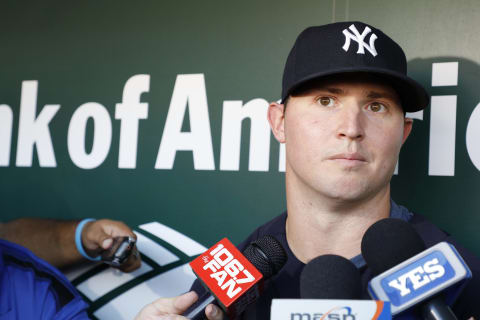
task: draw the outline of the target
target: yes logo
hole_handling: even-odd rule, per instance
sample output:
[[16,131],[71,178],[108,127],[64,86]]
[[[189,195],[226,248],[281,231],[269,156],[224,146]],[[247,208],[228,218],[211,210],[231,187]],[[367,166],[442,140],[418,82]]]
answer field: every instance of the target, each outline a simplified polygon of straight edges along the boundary
[[407,287],[407,280],[409,280],[413,286],[413,290],[416,290],[420,288],[434,280],[441,277],[445,274],[445,270],[439,263],[438,259],[436,258],[426,262],[423,266],[419,266],[401,276],[397,279],[392,280],[387,284],[391,287],[400,290],[400,295],[404,296],[412,292]]
[[429,254],[406,265],[390,275],[381,280],[381,284],[392,305],[401,305],[413,299],[430,290],[433,290],[437,287],[443,284],[455,276],[455,272],[445,256],[439,251],[434,251]]

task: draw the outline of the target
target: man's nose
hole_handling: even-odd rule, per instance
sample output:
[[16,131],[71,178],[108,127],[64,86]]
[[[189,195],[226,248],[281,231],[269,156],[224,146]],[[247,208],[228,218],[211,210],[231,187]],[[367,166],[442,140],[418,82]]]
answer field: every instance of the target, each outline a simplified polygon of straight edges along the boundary
[[341,139],[361,140],[364,136],[363,115],[361,109],[356,102],[350,102],[344,104],[338,114],[338,118],[337,137]]

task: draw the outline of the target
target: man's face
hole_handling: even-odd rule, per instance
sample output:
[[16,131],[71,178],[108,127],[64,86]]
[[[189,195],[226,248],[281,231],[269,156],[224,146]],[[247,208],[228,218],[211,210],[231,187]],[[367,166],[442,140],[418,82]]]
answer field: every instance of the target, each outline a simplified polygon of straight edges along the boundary
[[287,183],[291,182],[303,192],[312,192],[337,200],[353,201],[371,197],[388,186],[395,167],[400,149],[411,130],[412,120],[404,118],[398,95],[391,87],[370,76],[351,75],[318,82],[300,94],[290,97],[286,109],[281,105],[272,104],[269,111],[269,119],[275,135],[279,141],[286,143],[286,159]]

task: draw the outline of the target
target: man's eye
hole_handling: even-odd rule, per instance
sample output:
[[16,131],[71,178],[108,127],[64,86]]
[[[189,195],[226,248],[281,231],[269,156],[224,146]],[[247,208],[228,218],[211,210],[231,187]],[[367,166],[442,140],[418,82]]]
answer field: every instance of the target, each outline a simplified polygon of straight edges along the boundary
[[376,102],[374,102],[368,105],[368,109],[373,112],[382,112],[386,111],[386,107],[382,103]]
[[328,107],[330,107],[334,105],[334,101],[333,98],[327,97],[321,97],[316,101],[319,103],[323,106]]

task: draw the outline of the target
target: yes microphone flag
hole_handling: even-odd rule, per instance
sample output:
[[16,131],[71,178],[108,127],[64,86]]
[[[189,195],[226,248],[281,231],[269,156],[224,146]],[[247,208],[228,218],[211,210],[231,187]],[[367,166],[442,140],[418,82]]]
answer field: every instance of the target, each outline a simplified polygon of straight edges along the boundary
[[372,298],[380,300],[390,301],[392,314],[397,314],[443,291],[444,291],[447,305],[452,305],[468,279],[472,278],[472,273],[455,248],[451,245],[445,242],[441,242],[375,277],[369,283],[369,292]]

